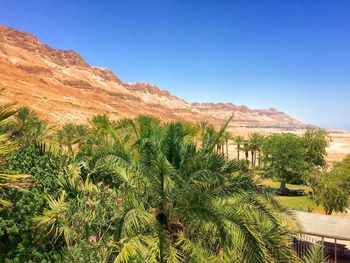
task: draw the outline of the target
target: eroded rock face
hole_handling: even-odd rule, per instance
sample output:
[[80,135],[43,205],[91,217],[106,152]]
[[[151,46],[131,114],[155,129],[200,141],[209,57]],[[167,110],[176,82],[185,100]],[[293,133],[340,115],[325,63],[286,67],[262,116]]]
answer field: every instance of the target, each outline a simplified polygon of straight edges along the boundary
[[42,43],[34,36],[28,33],[21,32],[8,27],[0,26],[0,88],[6,88],[0,95],[0,102],[17,102],[19,106],[25,106],[33,108],[43,118],[54,124],[61,125],[67,122],[85,123],[95,114],[107,114],[114,118],[134,117],[140,114],[147,114],[155,116],[165,121],[183,120],[195,122],[200,121],[208,121],[218,126],[233,113],[235,114],[234,126],[281,126],[301,128],[306,126],[287,115],[274,109],[252,110],[245,106],[237,106],[230,103],[226,104],[196,103],[191,104],[154,85],[146,83],[130,83],[124,82],[108,69],[88,65],[81,56],[73,51],[60,50],[52,48]]
[[234,112],[234,122],[237,123],[232,125],[243,126],[248,128],[263,127],[298,128],[303,128],[305,125],[289,116],[288,115],[273,108],[256,110],[243,105],[238,106],[231,103],[193,103],[192,106],[193,107],[201,112],[214,118],[223,118],[221,119],[229,118]]

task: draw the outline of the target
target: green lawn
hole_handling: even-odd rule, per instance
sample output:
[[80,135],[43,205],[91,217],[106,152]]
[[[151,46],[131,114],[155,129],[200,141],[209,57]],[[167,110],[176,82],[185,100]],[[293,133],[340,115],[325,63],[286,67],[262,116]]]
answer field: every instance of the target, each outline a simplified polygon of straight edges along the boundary
[[310,196],[277,196],[276,199],[278,200],[287,207],[294,210],[310,212],[324,213],[322,207],[318,206],[315,205],[313,201],[308,197]]
[[[277,201],[278,200],[287,207],[294,210],[310,212],[324,213],[322,207],[318,206],[315,205],[308,195],[304,195],[306,196],[276,196]],[[272,180],[273,179],[259,179],[258,184],[273,188],[279,188],[280,186],[280,182]],[[306,194],[310,192],[311,188],[308,186],[304,185],[286,184],[287,188],[292,189],[302,189],[304,190]]]
[[[280,186],[280,182],[276,181],[273,180],[268,178],[263,178],[265,179],[260,179],[258,180],[258,184],[266,186],[273,188],[279,188]],[[295,190],[296,189],[302,189],[307,193],[311,191],[311,189],[309,186],[303,185],[290,184],[286,184],[286,187],[289,189]]]

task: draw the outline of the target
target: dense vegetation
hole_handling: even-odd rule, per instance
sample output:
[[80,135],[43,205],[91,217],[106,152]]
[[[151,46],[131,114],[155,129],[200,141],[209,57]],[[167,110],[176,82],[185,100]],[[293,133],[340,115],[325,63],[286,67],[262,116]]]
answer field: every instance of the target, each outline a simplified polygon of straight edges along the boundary
[[313,190],[314,194],[313,198],[317,205],[323,205],[325,213],[329,215],[333,212],[345,212],[349,205],[350,181],[350,157],[348,157],[343,160],[335,164],[331,169],[325,170],[321,172],[314,172],[308,175],[308,181]]
[[[332,171],[319,174],[315,173],[324,167],[325,148],[329,142],[323,130],[310,130],[302,137],[289,134],[265,136],[255,133],[246,138],[239,136],[233,137],[225,130],[228,123],[218,130],[207,123],[193,124],[181,122],[165,123],[148,116],[112,121],[105,116],[95,116],[88,125],[68,124],[59,129],[54,129],[38,118],[28,108],[21,108],[14,112],[8,104],[1,108],[0,121],[1,164],[0,193],[2,198],[0,210],[0,261],[9,262],[299,262],[290,244],[290,236],[298,229],[291,213],[275,199],[269,191],[255,183],[256,175],[275,177],[283,181],[316,182],[315,175],[328,179],[328,172],[335,176],[348,169],[348,165],[337,165]],[[328,206],[324,201],[327,190],[320,189],[324,185],[313,183],[318,202]],[[231,139],[237,144],[237,158],[230,158],[228,149]],[[309,259],[320,255],[320,251],[316,249],[310,251]],[[348,188],[344,187],[343,192],[348,197]],[[242,150],[246,158],[239,158]]]

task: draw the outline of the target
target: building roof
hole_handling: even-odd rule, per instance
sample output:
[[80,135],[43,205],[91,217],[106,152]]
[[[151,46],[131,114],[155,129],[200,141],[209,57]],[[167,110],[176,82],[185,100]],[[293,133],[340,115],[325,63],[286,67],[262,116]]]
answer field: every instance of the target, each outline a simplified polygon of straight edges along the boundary
[[334,238],[341,240],[345,240],[350,241],[350,217],[346,216],[340,216],[320,215],[322,214],[295,211],[296,218],[297,218],[301,226],[301,231],[302,233],[321,237]]

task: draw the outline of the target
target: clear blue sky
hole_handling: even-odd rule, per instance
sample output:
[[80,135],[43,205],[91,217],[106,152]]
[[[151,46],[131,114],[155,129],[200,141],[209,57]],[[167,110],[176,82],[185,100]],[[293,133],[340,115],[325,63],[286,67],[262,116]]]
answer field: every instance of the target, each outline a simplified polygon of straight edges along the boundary
[[143,81],[153,83],[190,102],[231,102],[255,108],[275,107],[302,121],[328,128],[350,128],[350,0],[304,0],[208,1],[172,0],[78,1],[0,0],[0,23],[21,30],[33,33],[46,43],[56,48],[74,50],[83,56],[90,64],[110,68],[123,80],[132,82]]

